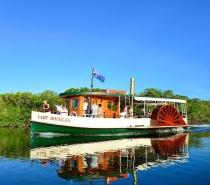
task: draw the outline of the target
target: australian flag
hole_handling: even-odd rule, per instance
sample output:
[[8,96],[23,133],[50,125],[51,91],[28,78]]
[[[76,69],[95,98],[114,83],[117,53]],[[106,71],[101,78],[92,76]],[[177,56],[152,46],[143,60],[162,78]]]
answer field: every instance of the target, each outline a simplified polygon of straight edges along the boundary
[[93,72],[93,76],[98,79],[102,82],[106,81],[105,80],[105,77],[104,77],[101,75],[94,69]]

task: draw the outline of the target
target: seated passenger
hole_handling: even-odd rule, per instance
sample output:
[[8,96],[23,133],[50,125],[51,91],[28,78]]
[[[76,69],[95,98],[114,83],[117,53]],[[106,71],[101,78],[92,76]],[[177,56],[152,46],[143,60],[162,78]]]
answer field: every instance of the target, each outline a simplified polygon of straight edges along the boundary
[[48,101],[44,100],[43,105],[43,112],[50,112],[50,105],[46,102]]
[[129,118],[133,117],[133,113],[132,109],[131,109],[127,111],[127,117]]
[[128,112],[127,107],[127,106],[125,106],[124,111],[127,115],[127,110]]
[[60,111],[60,115],[64,115],[68,116],[68,111],[66,107],[64,106]]
[[120,113],[120,117],[123,118],[125,118],[127,114],[127,107],[125,107],[123,111],[123,112]]
[[150,109],[148,111],[148,118],[150,118],[152,113]]
[[71,111],[69,115],[72,116],[77,116],[77,113],[74,111],[72,111],[72,113]]

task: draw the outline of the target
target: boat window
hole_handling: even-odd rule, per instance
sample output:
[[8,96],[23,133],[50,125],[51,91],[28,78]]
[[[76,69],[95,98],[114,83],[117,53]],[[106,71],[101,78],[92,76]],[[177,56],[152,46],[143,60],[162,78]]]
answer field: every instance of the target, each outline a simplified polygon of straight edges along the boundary
[[111,102],[107,102],[107,109],[116,110],[117,110],[117,102],[115,101]]
[[107,102],[107,108],[110,109],[111,109],[111,102]]
[[79,99],[72,99],[72,104],[71,108],[74,110],[77,110],[78,109],[78,105]]
[[113,101],[112,108],[112,110],[117,110],[117,102],[115,101]]

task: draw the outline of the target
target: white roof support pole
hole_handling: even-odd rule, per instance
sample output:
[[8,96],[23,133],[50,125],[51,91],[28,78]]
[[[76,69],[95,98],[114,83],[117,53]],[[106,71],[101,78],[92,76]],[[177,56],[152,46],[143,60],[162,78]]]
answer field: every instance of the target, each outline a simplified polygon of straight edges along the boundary
[[120,116],[120,105],[121,107],[120,99],[120,95],[119,98],[119,109],[118,112]]

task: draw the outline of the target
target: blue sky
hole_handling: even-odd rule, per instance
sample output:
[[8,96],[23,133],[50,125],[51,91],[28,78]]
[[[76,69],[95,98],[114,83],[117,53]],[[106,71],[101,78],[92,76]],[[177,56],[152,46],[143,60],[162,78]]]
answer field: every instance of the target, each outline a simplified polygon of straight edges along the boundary
[[0,94],[22,92],[40,93],[46,90],[51,90],[60,93],[70,88],[90,87],[92,66],[106,78],[104,83],[94,78],[94,88],[130,90],[130,78],[135,78],[135,93],[143,92],[145,88],[154,88],[162,90],[171,90],[176,94],[187,96],[191,98],[199,98],[203,100],[210,100],[210,8],[210,0],[17,0],[0,0],[0,62],[1,66],[0,79]]

